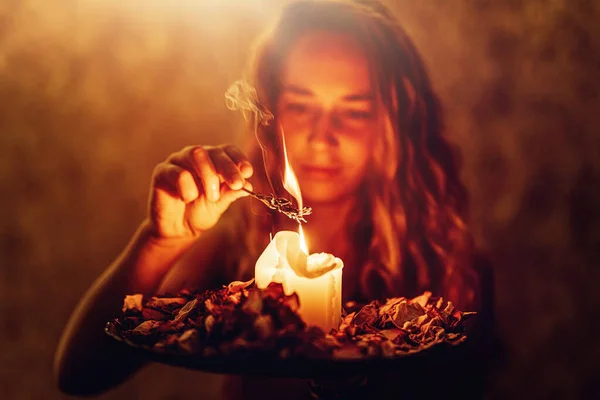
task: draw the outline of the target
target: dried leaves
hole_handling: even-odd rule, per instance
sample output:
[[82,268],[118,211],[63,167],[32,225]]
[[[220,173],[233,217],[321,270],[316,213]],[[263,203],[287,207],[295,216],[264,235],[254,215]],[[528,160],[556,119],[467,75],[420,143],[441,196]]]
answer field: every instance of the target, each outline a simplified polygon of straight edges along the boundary
[[143,296],[140,294],[135,294],[137,295],[127,295],[125,298],[124,303],[122,309],[123,312],[126,313],[130,311],[133,312],[137,311],[141,312],[142,310],[142,300]]
[[347,351],[348,343],[354,344],[361,348],[361,355],[382,355],[387,357],[414,353],[431,347],[436,344],[444,342],[454,345],[459,344],[466,340],[465,329],[462,323],[471,315],[476,314],[471,312],[462,312],[455,310],[451,302],[445,303],[442,298],[432,301],[431,293],[427,292],[413,299],[407,299],[403,297],[389,299],[383,304],[372,302],[356,312],[351,313],[345,316],[339,330],[332,335],[340,342],[340,347],[334,351],[334,355],[344,358],[349,355],[353,358],[357,355]]
[[210,355],[264,353],[280,358],[293,357],[333,357],[341,359],[349,359],[369,357],[392,357],[415,353],[439,343],[460,344],[466,339],[463,323],[467,317],[473,314],[457,311],[450,302],[445,303],[441,298],[434,300],[428,292],[414,299],[398,298],[389,299],[383,304],[375,301],[344,316],[339,329],[326,334],[316,327],[307,327],[298,315],[299,301],[297,294],[286,296],[281,285],[273,283],[264,290],[259,290],[250,282],[234,282],[220,289],[198,293],[183,292],[173,297],[152,297],[144,302],[141,295],[126,296],[123,307],[123,315],[114,321],[120,327],[122,336],[132,342],[159,350],[178,353]]
[[289,336],[294,336],[305,330],[306,326],[296,312],[299,306],[298,295],[285,296],[281,285],[273,284],[263,291],[251,286],[253,282],[233,282],[229,285],[220,289],[201,293],[181,293],[174,297],[152,297],[143,303],[140,295],[126,297],[123,316],[116,320],[120,327],[122,336],[132,342],[159,350],[188,353],[217,354],[229,354],[233,352],[256,348],[265,351],[279,351],[279,341],[289,342]]

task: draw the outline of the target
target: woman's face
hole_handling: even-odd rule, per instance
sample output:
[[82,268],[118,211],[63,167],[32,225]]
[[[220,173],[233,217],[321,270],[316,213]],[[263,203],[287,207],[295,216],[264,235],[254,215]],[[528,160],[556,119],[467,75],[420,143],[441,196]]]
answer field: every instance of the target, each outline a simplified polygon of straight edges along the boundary
[[298,178],[303,197],[312,203],[335,202],[354,195],[365,176],[371,153],[372,144],[377,128],[374,99],[369,72],[368,60],[358,43],[348,35],[324,32],[314,32],[301,37],[296,41],[284,63],[282,73],[283,89],[277,105],[277,114],[285,135],[288,159]]

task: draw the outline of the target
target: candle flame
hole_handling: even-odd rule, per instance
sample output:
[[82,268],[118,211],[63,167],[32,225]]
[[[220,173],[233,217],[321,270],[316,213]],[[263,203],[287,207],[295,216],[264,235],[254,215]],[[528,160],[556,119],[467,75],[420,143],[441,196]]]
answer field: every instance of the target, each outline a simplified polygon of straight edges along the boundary
[[[298,204],[298,209],[301,210],[303,209],[303,202],[300,188],[299,183],[295,174],[290,164],[288,159],[284,132],[282,128],[281,129],[284,159],[285,165],[283,185],[286,190],[295,198]],[[307,255],[309,254],[307,245],[303,231],[301,225],[299,224],[300,247]]]
[[301,250],[306,254],[309,255],[309,253],[303,230],[301,225],[299,225],[299,229],[300,245]]
[[284,158],[285,165],[283,186],[296,200],[298,204],[298,209],[302,210],[303,206],[303,202],[301,192],[297,178],[288,160],[284,133],[282,128],[282,138]]

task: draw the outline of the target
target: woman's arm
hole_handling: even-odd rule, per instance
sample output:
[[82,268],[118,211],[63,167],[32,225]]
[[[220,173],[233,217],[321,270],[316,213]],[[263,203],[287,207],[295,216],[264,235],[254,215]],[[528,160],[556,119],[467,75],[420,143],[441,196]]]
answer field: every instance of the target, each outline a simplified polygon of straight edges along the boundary
[[226,252],[217,250],[224,245],[223,237],[215,226],[222,215],[234,201],[247,195],[241,188],[251,189],[251,185],[244,180],[252,176],[252,168],[244,155],[236,148],[230,145],[214,147],[191,146],[175,153],[155,168],[151,186],[148,219],[143,223],[119,258],[99,277],[81,301],[70,319],[57,349],[54,368],[59,387],[64,392],[81,395],[98,393],[119,383],[145,363],[104,334],[105,323],[119,314],[125,295],[139,293],[150,295],[155,293],[172,267],[182,265],[174,270],[178,273],[168,275],[172,281],[189,269],[201,271],[196,284],[207,287],[213,276],[210,271],[219,271],[214,267],[223,263],[217,258]]
[[54,370],[60,390],[70,394],[83,395],[98,393],[119,383],[144,364],[142,360],[127,353],[120,344],[109,338],[104,332],[105,323],[119,314],[125,294],[142,293],[146,295],[153,293],[174,261],[192,245],[193,239],[162,240],[153,237],[149,224],[143,222],[127,247],[118,258],[94,283],[77,306],[68,323],[60,340],[55,357]]
[[115,341],[104,333],[105,323],[120,314],[124,297],[128,294],[141,293],[147,296],[157,293],[174,292],[190,285],[197,289],[208,289],[218,285],[219,268],[222,263],[221,255],[226,253],[223,249],[227,244],[225,232],[221,224],[205,233],[198,240],[167,240],[154,238],[147,224],[143,223],[128,246],[120,256],[96,281],[84,297],[73,314],[62,336],[55,358],[54,370],[60,389],[65,393],[79,395],[97,394],[120,384],[146,362],[125,346]]

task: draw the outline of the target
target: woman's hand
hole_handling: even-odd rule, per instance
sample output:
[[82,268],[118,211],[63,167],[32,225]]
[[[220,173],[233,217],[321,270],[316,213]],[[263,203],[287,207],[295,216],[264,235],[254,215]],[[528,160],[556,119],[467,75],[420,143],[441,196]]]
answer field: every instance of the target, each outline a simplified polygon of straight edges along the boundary
[[200,146],[187,147],[180,151],[171,155],[167,160],[156,167],[153,175],[150,199],[150,221],[155,235],[162,238],[186,238],[193,237],[213,227],[232,202],[249,194],[241,188],[252,189],[251,184],[245,180],[253,175],[253,168],[245,155],[235,145],[223,145],[214,147]]

